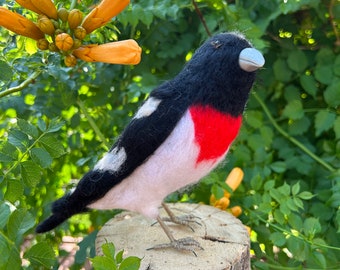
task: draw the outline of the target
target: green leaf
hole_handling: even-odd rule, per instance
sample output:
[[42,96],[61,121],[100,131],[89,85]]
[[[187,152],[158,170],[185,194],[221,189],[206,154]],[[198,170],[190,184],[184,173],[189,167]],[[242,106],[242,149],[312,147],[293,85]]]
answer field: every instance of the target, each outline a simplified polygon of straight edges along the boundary
[[140,264],[141,260],[140,258],[134,256],[130,256],[123,260],[119,267],[119,270],[138,270],[140,268]]
[[123,260],[123,258],[124,250],[122,250],[118,252],[115,258],[117,264],[120,264]]
[[327,87],[325,91],[324,92],[324,96],[325,100],[329,106],[336,107],[338,107],[340,104],[340,80],[337,80]]
[[251,178],[253,179],[250,180],[250,184],[252,188],[253,189],[256,191],[261,189],[263,182],[263,177],[262,177],[258,174]]
[[20,199],[24,192],[24,188],[23,183],[19,180],[13,179],[9,179],[7,182],[7,188],[5,194],[5,199],[12,203],[13,203]]
[[304,200],[309,200],[315,196],[310,192],[306,191],[304,191],[300,193],[299,192],[298,197]]
[[256,111],[248,110],[245,117],[247,123],[252,127],[256,129],[256,128],[260,128],[263,124],[263,115],[260,111]]
[[319,269],[327,269],[327,262],[325,257],[324,254],[321,253],[316,250],[314,250],[312,254],[313,261],[315,262],[317,266],[321,268]]
[[305,234],[309,237],[314,238],[315,235],[321,231],[321,225],[318,219],[313,217],[308,217],[310,218],[305,219],[303,226],[303,230]]
[[17,247],[13,246],[9,247],[6,251],[1,251],[1,249],[0,247],[1,255],[0,257],[5,257],[2,259],[0,259],[0,269],[3,270],[21,270],[22,268],[21,266],[22,262],[19,251],[18,251]]
[[300,83],[303,88],[307,93],[311,95],[315,98],[317,93],[318,88],[317,87],[317,83],[313,76],[301,75],[300,78]]
[[[6,203],[1,203],[0,208],[0,229],[1,229],[6,225],[7,221],[8,220],[11,213],[10,208]],[[0,254],[2,254],[1,252]]]
[[51,134],[47,134],[49,135],[44,136],[39,140],[40,144],[44,147],[53,158],[57,158],[65,154],[64,147],[62,143],[56,138]]
[[272,241],[274,245],[279,247],[283,246],[286,242],[286,239],[283,233],[279,232],[273,232],[270,236],[270,240]]
[[331,83],[333,79],[332,65],[317,65],[315,69],[315,78],[320,82],[326,85],[332,84]]
[[102,245],[102,249],[104,256],[111,258],[114,258],[115,254],[115,248],[114,244],[110,242],[111,243],[106,243]]
[[39,183],[41,178],[41,174],[39,166],[35,163],[32,161],[28,160],[20,163],[21,175],[23,179],[25,184],[30,187],[34,187]]
[[340,116],[337,116],[334,122],[334,128],[333,126],[335,134],[336,135],[336,139],[339,139],[340,137]]
[[300,183],[298,182],[296,183],[292,186],[292,195],[294,196],[298,194],[300,190]]
[[301,135],[306,132],[307,132],[311,124],[310,118],[305,115],[303,118],[291,121],[289,121],[288,126],[289,134],[294,135]]
[[297,72],[301,72],[305,70],[307,68],[308,64],[307,58],[303,51],[299,50],[293,50],[289,55],[287,61],[288,65],[293,71]]
[[320,111],[315,115],[315,135],[318,136],[323,132],[328,130],[332,127],[333,127],[336,116],[334,113],[324,110]]
[[38,117],[38,122],[37,122],[39,129],[43,132],[45,132],[47,127],[45,121],[43,119],[39,118]]
[[283,115],[290,119],[296,120],[299,119],[303,118],[304,114],[302,103],[300,100],[293,100],[286,105],[283,111]]
[[90,259],[92,263],[94,270],[106,270],[108,269],[113,270],[117,269],[117,266],[113,259],[108,258],[108,257],[101,256],[97,256],[91,259]]
[[31,264],[36,267],[43,266],[46,268],[50,268],[54,265],[55,261],[55,254],[53,249],[51,245],[50,245],[46,242],[40,242],[31,247],[24,255],[24,258],[30,261]]
[[35,225],[35,220],[31,214],[24,209],[16,209],[11,215],[7,224],[7,229],[8,237],[14,242],[15,242],[17,246],[23,239],[23,237],[24,233],[28,231],[30,229]]
[[48,126],[48,127],[46,131],[46,132],[51,133],[59,131],[65,124],[65,122],[63,121],[61,121],[57,118],[52,119],[49,123]]
[[33,161],[38,164],[43,168],[49,168],[53,160],[49,153],[45,149],[36,147],[34,148],[32,148],[30,152],[30,155]]
[[278,173],[282,173],[285,172],[286,168],[287,167],[285,162],[279,161],[275,162],[274,161],[271,165],[270,163],[270,167],[274,172]]
[[8,142],[17,147],[20,151],[24,152],[26,149],[29,143],[29,140],[27,135],[21,131],[20,131],[16,129],[11,129],[9,132],[8,138]]
[[291,77],[292,77],[292,73],[287,64],[285,60],[281,59],[279,59],[274,62],[273,67],[274,75],[277,80],[282,82],[286,82],[290,81]]
[[25,120],[21,119],[18,119],[17,123],[21,131],[34,138],[37,138],[39,134],[38,129],[34,126]]
[[0,76],[0,81],[5,81],[3,82],[10,81],[12,79],[13,73],[12,69],[8,64],[7,62],[0,60],[0,71],[1,69]]

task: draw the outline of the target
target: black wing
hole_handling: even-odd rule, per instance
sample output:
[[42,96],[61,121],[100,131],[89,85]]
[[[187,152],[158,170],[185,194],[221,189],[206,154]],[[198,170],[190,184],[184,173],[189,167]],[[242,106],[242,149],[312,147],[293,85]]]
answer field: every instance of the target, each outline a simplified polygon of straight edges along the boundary
[[35,229],[38,233],[49,231],[73,215],[79,213],[87,211],[87,206],[93,202],[101,198],[111,189],[122,181],[151,156],[161,144],[165,141],[189,106],[190,102],[190,98],[183,95],[183,91],[172,80],[165,83],[151,93],[149,98],[152,97],[161,101],[156,110],[149,116],[138,118],[134,118],[127,126],[117,141],[110,150],[124,148],[126,155],[126,159],[120,167],[118,171],[92,170],[84,175],[73,192],[68,194],[54,202],[52,206],[52,215]]

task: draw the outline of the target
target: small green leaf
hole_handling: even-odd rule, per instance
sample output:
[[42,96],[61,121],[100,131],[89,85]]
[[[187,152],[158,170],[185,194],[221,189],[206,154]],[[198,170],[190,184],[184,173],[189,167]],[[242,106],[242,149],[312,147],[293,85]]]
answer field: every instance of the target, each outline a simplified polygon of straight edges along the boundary
[[317,65],[315,69],[315,78],[320,82],[326,85],[332,84],[331,83],[333,79],[332,65]]
[[333,107],[338,107],[340,104],[340,80],[337,80],[327,87],[325,91],[324,92],[324,97],[327,104]]
[[285,60],[281,59],[277,59],[273,65],[273,69],[275,78],[279,81],[283,82],[287,82],[291,79],[292,73],[287,64]]
[[117,264],[120,264],[123,260],[123,256],[124,250],[122,250],[118,252],[115,258]]
[[53,158],[57,158],[65,154],[64,147],[62,143],[56,138],[51,134],[44,136],[39,141],[41,144],[48,152]]
[[264,185],[264,190],[268,191],[269,190],[273,189],[275,186],[275,181],[273,180],[268,180],[270,181],[266,181]]
[[321,231],[321,225],[318,219],[313,217],[308,217],[310,218],[305,219],[303,226],[303,230],[305,234],[309,237],[314,238],[315,235]]
[[293,50],[289,55],[287,61],[288,65],[293,71],[297,72],[301,72],[305,70],[307,68],[308,62],[306,55],[300,50]]
[[8,138],[8,142],[17,147],[20,151],[24,152],[26,149],[29,143],[29,140],[27,135],[21,131],[20,131],[16,129],[11,129],[9,132]]
[[283,111],[283,115],[289,118],[294,120],[301,119],[304,115],[304,113],[302,103],[300,100],[293,100],[287,104]]
[[19,209],[14,211],[11,215],[7,224],[7,229],[8,237],[16,243],[17,246],[23,239],[23,234],[33,227],[35,223],[35,220],[31,214],[24,209]]
[[253,189],[256,191],[261,189],[260,188],[262,187],[263,182],[263,178],[258,174],[253,177],[252,178],[250,181],[250,184],[252,188]]
[[23,183],[19,180],[13,179],[9,179],[7,182],[7,188],[5,194],[5,199],[12,203],[13,203],[19,199],[20,199],[24,192],[24,187]]
[[300,83],[303,88],[306,92],[314,97],[315,97],[318,89],[317,87],[317,83],[313,76],[302,75],[300,78]]
[[340,137],[340,116],[337,116],[334,122],[334,128],[333,126],[335,134],[336,135],[336,139],[339,139]]
[[306,191],[304,191],[300,193],[299,192],[298,197],[304,200],[309,200],[315,196],[310,192]]
[[25,120],[21,119],[18,119],[18,125],[21,131],[34,138],[37,138],[39,134],[38,129],[34,126]]
[[0,229],[2,229],[5,225],[7,223],[7,219],[8,220],[11,213],[10,208],[6,203],[1,203],[0,208]]
[[12,79],[13,73],[12,68],[9,66],[7,62],[0,60],[0,71],[1,69],[0,76],[0,80],[6,82],[6,81],[10,81]]
[[134,256],[130,256],[123,260],[119,267],[119,270],[138,270],[140,268],[140,264],[141,260],[140,258]]
[[275,162],[274,161],[271,165],[270,163],[270,167],[274,172],[278,173],[282,173],[285,172],[286,168],[287,167],[285,162],[279,161]]
[[115,248],[114,244],[110,242],[111,243],[106,243],[102,245],[102,249],[104,256],[111,258],[114,258],[115,254]]
[[318,136],[323,132],[328,130],[332,127],[333,127],[336,116],[337,115],[333,113],[325,110],[321,110],[323,111],[319,111],[315,116],[315,126],[316,132],[315,130],[315,135]]
[[108,257],[101,256],[97,256],[91,259],[90,259],[92,263],[94,270],[105,270],[109,269],[112,270],[116,270],[117,268],[117,266],[113,259],[108,258]]
[[245,117],[247,124],[248,124],[252,127],[256,129],[261,127],[263,124],[263,114],[259,111],[250,110],[246,112],[246,116]]
[[37,267],[42,266],[46,268],[50,268],[54,265],[55,259],[55,254],[53,249],[51,245],[50,245],[46,242],[40,242],[31,247],[24,255],[24,258],[30,261],[31,264]]
[[65,124],[65,122],[63,121],[61,121],[57,118],[52,119],[50,122],[49,122],[47,130],[45,130],[49,133],[52,133],[60,130]]
[[39,129],[43,132],[47,131],[46,130],[46,125],[45,121],[41,118],[38,118],[38,122],[37,122]]
[[37,164],[30,160],[28,160],[20,163],[21,175],[23,179],[25,184],[30,187],[34,187],[39,183],[41,178],[41,174],[39,166]]
[[273,232],[270,236],[270,240],[272,241],[274,245],[279,247],[284,245],[286,243],[286,239],[283,233],[277,232]]
[[300,190],[300,183],[298,182],[296,183],[292,186],[292,195],[294,196],[298,194]]
[[30,152],[30,155],[33,161],[38,164],[43,168],[49,168],[53,160],[49,153],[45,149],[36,147],[34,148],[32,148]]

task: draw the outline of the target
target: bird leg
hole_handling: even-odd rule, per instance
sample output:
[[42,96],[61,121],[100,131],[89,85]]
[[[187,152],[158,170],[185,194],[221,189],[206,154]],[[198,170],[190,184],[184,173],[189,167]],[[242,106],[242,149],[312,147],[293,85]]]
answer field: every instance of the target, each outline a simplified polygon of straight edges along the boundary
[[198,218],[196,217],[195,216],[190,214],[188,215],[180,216],[176,216],[164,202],[163,201],[162,206],[168,215],[170,217],[166,218],[162,218],[163,221],[169,221],[175,223],[175,224],[184,225],[188,227],[194,232],[194,230],[190,225],[190,223],[195,223],[199,225],[202,225],[194,219]]
[[[158,215],[157,220],[161,227],[168,237],[170,241],[170,243],[162,244],[160,244],[148,249],[148,250],[152,249],[156,249],[173,248],[179,250],[185,250],[193,252],[193,253],[197,258],[197,255],[194,249],[196,248],[203,249],[200,244],[200,243],[195,240],[191,237],[188,237],[179,239],[175,239],[171,232],[169,227],[165,224],[164,219],[163,219],[159,216]],[[168,207],[163,203],[162,205],[169,216],[169,220],[175,223],[189,226],[192,229],[188,224],[188,223],[193,221],[193,216],[189,216],[188,220],[185,215],[184,218],[180,217],[176,217]]]

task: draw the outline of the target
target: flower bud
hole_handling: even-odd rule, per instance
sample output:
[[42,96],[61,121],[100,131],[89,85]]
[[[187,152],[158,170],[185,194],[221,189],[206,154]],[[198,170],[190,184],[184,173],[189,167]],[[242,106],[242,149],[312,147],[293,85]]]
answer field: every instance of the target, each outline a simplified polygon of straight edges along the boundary
[[73,29],[74,29],[81,24],[83,17],[83,15],[81,11],[77,9],[74,9],[70,11],[68,17],[68,23],[70,28]]
[[77,61],[76,57],[74,55],[70,54],[71,55],[67,55],[64,59],[64,62],[66,66],[70,67],[74,67],[76,65]]
[[56,37],[58,35],[63,33],[65,32],[61,29],[56,29],[54,34],[55,34]]
[[87,33],[86,32],[85,28],[84,28],[81,26],[77,26],[74,31],[74,35],[77,39],[82,40],[85,38]]
[[48,49],[50,50],[48,51],[54,52],[58,52],[59,50],[56,45],[55,43],[49,43]]
[[40,39],[37,41],[37,46],[40,50],[44,50],[48,49],[49,45],[49,42],[44,38]]
[[68,10],[64,8],[60,8],[57,13],[60,20],[64,22],[67,22],[68,20],[69,11]]
[[77,49],[82,45],[82,41],[79,39],[76,38],[72,40],[74,41],[72,49]]
[[41,17],[38,21],[38,26],[42,32],[49,35],[53,35],[53,34],[55,30],[54,26],[51,20],[45,16],[41,16]]
[[55,43],[58,48],[63,51],[67,51],[71,49],[74,43],[72,37],[66,33],[60,33],[62,34],[58,34],[55,38]]

